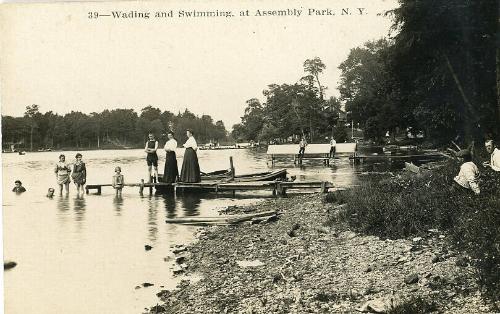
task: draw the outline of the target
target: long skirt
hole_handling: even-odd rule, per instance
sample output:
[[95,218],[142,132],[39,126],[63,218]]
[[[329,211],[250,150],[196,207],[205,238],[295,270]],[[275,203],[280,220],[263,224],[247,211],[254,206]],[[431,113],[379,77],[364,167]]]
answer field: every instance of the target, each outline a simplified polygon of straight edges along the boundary
[[200,169],[196,152],[191,148],[186,148],[184,155],[183,163],[180,178],[180,182],[196,183],[201,181]]
[[167,151],[166,156],[164,171],[163,178],[163,182],[168,183],[172,183],[176,182],[178,175],[178,167],[176,157],[176,155],[174,151]]

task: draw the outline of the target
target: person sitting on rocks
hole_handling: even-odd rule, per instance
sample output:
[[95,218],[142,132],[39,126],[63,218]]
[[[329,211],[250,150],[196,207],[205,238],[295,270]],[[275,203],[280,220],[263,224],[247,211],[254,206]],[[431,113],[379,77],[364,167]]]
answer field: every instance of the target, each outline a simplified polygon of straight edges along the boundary
[[460,158],[463,162],[460,168],[459,174],[454,178],[454,184],[455,190],[470,190],[476,194],[476,195],[480,194],[480,189],[477,180],[478,180],[479,172],[478,167],[472,161],[472,156],[470,151],[466,149],[460,151],[455,155]]
[[12,191],[18,194],[25,192],[26,192],[26,189],[22,186],[22,182],[20,180],[16,180],[15,182],[15,186]]

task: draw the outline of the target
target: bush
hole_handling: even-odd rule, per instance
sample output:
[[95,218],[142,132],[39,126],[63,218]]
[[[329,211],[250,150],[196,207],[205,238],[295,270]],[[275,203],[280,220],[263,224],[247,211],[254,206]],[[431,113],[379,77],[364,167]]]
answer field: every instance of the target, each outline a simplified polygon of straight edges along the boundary
[[481,192],[479,196],[450,189],[454,176],[458,174],[459,164],[454,161],[449,161],[442,167],[432,172],[416,175],[402,174],[379,180],[365,182],[360,186],[342,194],[348,205],[340,214],[340,218],[356,230],[386,238],[401,238],[425,233],[430,229],[448,230],[457,249],[466,252],[471,256],[478,271],[480,285],[485,288],[486,294],[494,300],[498,300],[500,293],[500,173],[484,170],[479,181]]

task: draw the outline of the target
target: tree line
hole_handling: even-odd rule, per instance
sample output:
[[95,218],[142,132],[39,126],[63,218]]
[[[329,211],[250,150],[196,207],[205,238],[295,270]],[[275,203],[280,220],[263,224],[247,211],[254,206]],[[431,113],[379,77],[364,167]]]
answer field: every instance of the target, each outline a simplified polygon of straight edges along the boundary
[[496,44],[499,13],[497,1],[443,0],[430,1],[400,0],[399,7],[386,13],[393,21],[391,33],[387,38],[367,42],[362,46],[351,49],[347,59],[340,64],[341,78],[339,86],[340,98],[323,99],[325,87],[320,83],[319,76],[326,67],[320,58],[309,59],[304,62],[304,70],[307,75],[294,84],[271,84],[263,93],[266,99],[262,104],[255,98],[248,100],[244,115],[232,131],[233,137],[248,140],[278,140],[305,134],[311,139],[318,139],[330,134],[345,138],[345,131],[339,118],[341,107],[346,111],[348,122],[354,121],[362,127],[365,138],[379,141],[388,133],[392,135],[422,134],[426,140],[435,144],[441,144],[452,140],[466,142],[498,137],[500,124],[500,50]]
[[38,105],[27,106],[23,117],[2,116],[2,133],[4,149],[13,144],[17,148],[33,150],[50,148],[54,149],[69,148],[81,149],[142,147],[147,138],[148,133],[154,133],[157,139],[162,139],[167,131],[171,130],[176,134],[176,138],[181,141],[186,139],[186,129],[192,129],[200,143],[211,142],[218,142],[227,140],[227,132],[222,120],[214,121],[212,117],[208,115],[197,116],[188,110],[175,114],[150,106],[145,107],[138,113],[132,109],[123,109],[105,110],[99,113],[94,112],[90,114],[74,111],[64,115],[60,115],[51,111],[41,113]]
[[263,104],[255,97],[246,102],[247,106],[240,123],[233,126],[232,134],[233,138],[244,141],[284,142],[291,139],[296,140],[301,137],[306,137],[312,142],[324,142],[326,137],[334,136],[339,141],[345,141],[347,137],[343,121],[340,101],[334,97],[324,100],[324,93],[326,87],[321,84],[319,76],[326,67],[319,57],[308,59],[304,62],[304,70],[307,75],[299,79],[297,83],[291,84],[271,84],[263,93],[267,100]]

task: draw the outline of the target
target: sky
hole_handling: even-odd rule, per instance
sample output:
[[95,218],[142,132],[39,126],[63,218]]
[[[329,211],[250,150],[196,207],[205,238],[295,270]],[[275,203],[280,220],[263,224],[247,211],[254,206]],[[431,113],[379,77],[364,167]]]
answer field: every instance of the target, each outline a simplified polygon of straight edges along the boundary
[[[339,64],[346,59],[350,49],[388,35],[391,23],[390,19],[378,14],[397,6],[397,0],[277,1],[190,1],[148,2],[142,1],[2,4],[0,8],[0,106],[3,115],[22,116],[27,105],[38,104],[41,112],[51,111],[63,114],[73,111],[99,112],[105,109],[132,108],[139,112],[141,108],[150,105],[176,113],[187,109],[198,115],[209,114],[215,120],[222,120],[229,130],[243,115],[246,99],[257,98],[264,102],[262,91],[270,84],[296,83],[304,74],[303,61],[319,56],[327,67],[319,79],[327,87],[326,96],[338,96],[337,88],[340,75]],[[101,16],[96,19],[87,18],[90,11],[110,15],[112,11],[165,12],[171,11],[175,14],[173,18],[121,19]],[[179,10],[217,11],[231,11],[235,17],[182,18],[177,15]],[[254,16],[258,10],[287,10],[296,14],[287,16]],[[317,10],[327,10],[335,15],[316,15]],[[342,8],[348,8],[352,15],[341,15]],[[247,10],[251,15],[241,17],[239,12]],[[364,15],[358,15],[358,8],[364,8]],[[297,10],[302,10],[301,15],[296,15]]]

